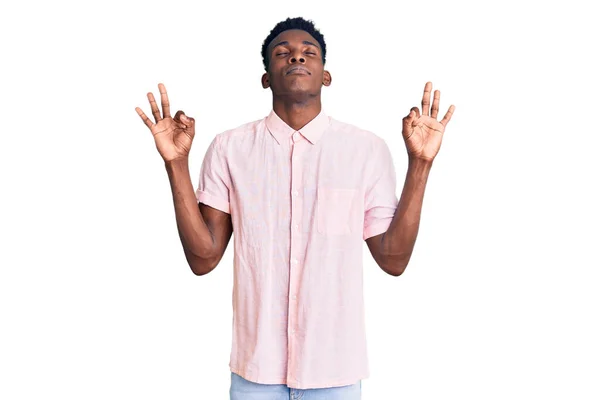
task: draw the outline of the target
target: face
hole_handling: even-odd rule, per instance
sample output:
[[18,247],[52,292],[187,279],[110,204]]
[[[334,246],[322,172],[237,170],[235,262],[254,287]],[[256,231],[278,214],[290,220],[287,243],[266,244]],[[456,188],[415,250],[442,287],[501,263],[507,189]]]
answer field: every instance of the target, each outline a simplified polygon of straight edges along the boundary
[[269,71],[262,76],[262,83],[264,88],[271,88],[274,96],[319,96],[322,85],[329,86],[331,82],[331,76],[329,72],[324,70],[320,45],[311,35],[304,31],[294,29],[282,32],[270,43],[267,49],[269,64]]

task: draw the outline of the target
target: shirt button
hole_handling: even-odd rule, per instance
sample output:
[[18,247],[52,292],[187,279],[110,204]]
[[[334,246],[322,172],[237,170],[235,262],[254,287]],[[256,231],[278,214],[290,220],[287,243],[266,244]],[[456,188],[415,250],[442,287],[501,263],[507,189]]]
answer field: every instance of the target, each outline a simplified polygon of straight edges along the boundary
[[295,296],[294,294],[292,297],[293,300],[296,300],[297,298],[296,294]]
[[295,228],[298,229],[299,227],[299,225],[297,224],[295,224]]
[[292,329],[291,332],[293,334],[295,334],[295,329]]
[[294,196],[298,196],[299,192],[296,190],[295,192],[294,190],[294,194],[293,192]]
[[299,263],[298,262],[298,260],[294,258],[293,260],[292,258],[292,262],[295,264]]

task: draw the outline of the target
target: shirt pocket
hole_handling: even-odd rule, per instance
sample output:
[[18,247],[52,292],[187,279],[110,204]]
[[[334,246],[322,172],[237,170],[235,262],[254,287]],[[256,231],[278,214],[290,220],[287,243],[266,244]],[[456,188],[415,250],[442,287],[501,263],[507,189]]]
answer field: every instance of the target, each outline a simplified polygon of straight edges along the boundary
[[357,229],[357,221],[360,222],[357,217],[358,203],[358,190],[354,189],[340,188],[319,187],[317,191],[317,228],[319,233],[326,235],[346,235],[354,233]]

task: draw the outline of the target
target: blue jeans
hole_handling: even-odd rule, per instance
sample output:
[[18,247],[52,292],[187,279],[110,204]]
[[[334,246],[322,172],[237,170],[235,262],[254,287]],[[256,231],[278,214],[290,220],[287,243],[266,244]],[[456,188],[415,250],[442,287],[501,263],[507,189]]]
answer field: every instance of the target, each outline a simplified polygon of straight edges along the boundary
[[290,388],[284,384],[261,384],[249,381],[231,371],[230,400],[288,400],[292,399],[313,400],[361,400],[361,381],[355,384],[337,387],[310,389],[298,389]]

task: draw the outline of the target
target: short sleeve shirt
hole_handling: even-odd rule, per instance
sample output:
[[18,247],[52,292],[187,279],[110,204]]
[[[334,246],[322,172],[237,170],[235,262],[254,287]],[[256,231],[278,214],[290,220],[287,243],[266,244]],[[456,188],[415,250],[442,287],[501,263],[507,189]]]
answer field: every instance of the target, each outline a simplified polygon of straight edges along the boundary
[[209,145],[202,164],[196,194],[197,201],[231,214],[234,236],[233,329],[229,369],[247,380],[264,384],[285,384],[291,388],[304,389],[333,387],[353,384],[369,376],[363,293],[363,240],[387,231],[397,206],[395,169],[390,151],[384,140],[373,133],[339,121],[321,112],[300,130],[292,129],[272,110],[267,117],[218,134]]

